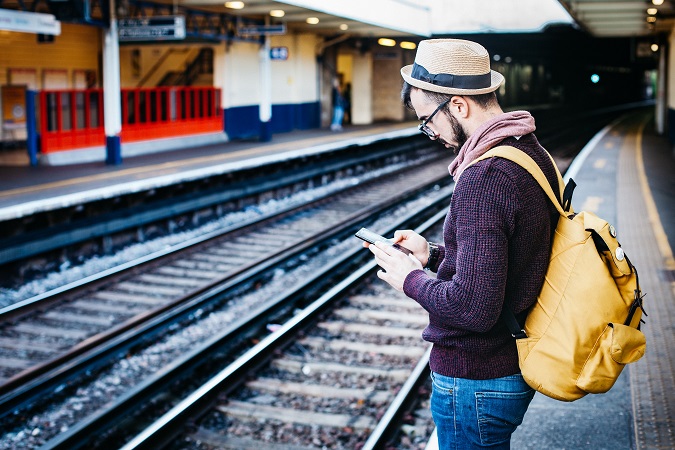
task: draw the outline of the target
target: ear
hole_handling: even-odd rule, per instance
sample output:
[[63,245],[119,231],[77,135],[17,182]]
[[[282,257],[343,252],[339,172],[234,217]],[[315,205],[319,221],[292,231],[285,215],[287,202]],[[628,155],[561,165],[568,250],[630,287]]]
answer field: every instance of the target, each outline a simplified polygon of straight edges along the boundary
[[454,112],[456,117],[465,119],[469,116],[470,112],[470,104],[464,96],[456,95],[451,98],[450,104],[450,109]]

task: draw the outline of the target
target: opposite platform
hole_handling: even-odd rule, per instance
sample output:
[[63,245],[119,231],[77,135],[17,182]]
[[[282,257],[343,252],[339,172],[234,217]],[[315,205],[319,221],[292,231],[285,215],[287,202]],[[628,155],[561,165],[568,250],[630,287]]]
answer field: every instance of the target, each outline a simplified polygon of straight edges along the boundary
[[291,132],[273,136],[272,142],[240,141],[156,153],[125,159],[121,166],[107,166],[103,162],[68,166],[0,167],[0,221],[26,216],[34,213],[161,187],[247,168],[251,168],[349,147],[366,145],[379,141],[418,135],[417,122],[398,123],[345,127],[344,131],[312,130]]

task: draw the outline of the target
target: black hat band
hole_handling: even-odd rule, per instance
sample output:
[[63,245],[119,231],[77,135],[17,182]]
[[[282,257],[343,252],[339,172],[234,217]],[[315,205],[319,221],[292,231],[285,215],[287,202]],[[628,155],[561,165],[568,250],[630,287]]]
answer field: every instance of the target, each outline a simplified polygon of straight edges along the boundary
[[491,87],[491,73],[476,75],[469,75],[435,74],[431,74],[422,66],[414,62],[410,77],[439,86],[450,88],[467,89],[479,89]]

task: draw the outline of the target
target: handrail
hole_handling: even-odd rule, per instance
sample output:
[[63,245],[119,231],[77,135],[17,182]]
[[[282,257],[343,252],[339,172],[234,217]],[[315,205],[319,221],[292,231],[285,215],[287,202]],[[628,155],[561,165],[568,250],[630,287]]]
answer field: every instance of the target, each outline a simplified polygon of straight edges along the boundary
[[168,58],[172,53],[189,53],[189,49],[177,49],[171,48],[166,51],[157,61],[143,77],[137,84],[137,88],[142,88],[145,83],[159,70],[161,66]]

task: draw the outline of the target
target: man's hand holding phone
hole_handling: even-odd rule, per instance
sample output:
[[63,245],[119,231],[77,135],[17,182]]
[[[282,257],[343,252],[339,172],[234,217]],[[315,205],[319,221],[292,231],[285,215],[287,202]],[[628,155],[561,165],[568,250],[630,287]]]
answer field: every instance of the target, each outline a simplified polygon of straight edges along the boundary
[[[393,240],[389,240],[366,229],[362,229],[357,232],[356,236],[362,239],[367,243],[363,244],[372,252],[375,257],[376,262],[383,270],[378,272],[378,277],[385,281],[399,291],[403,291],[403,284],[408,274],[414,270],[422,269],[422,264],[419,259],[415,256],[415,251],[398,243],[406,241],[420,248],[420,244],[416,238],[408,239],[405,237],[410,235],[407,230],[402,232],[397,231]],[[423,241],[425,249],[426,247],[426,240],[420,236],[416,235]]]

